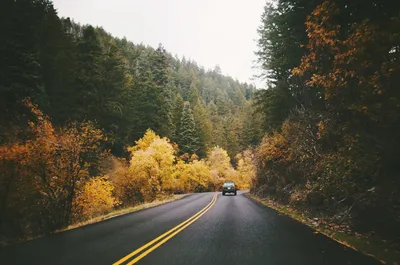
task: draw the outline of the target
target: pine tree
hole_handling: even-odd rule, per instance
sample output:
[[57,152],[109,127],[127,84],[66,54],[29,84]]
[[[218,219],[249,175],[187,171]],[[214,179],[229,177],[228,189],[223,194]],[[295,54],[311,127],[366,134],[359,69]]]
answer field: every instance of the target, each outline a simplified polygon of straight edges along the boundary
[[169,81],[169,77],[170,65],[166,51],[160,43],[154,54],[152,60],[152,72],[153,80],[159,91],[161,93],[160,98],[161,103],[160,107],[160,111],[158,115],[160,120],[159,134],[167,137],[172,138],[175,130],[172,120],[172,95],[171,86]]
[[172,138],[175,142],[178,142],[181,125],[182,112],[184,105],[184,101],[181,95],[180,94],[176,94],[178,95],[175,97],[174,107],[173,105],[172,119],[174,126],[175,132],[175,136],[176,137]]
[[103,46],[105,46],[101,62],[103,80],[101,86],[98,90],[96,97],[96,102],[102,102],[101,106],[97,108],[97,113],[99,124],[105,131],[108,135],[112,145],[119,144],[121,150],[123,147],[126,134],[125,127],[128,122],[128,117],[124,107],[129,103],[124,96],[125,92],[131,84],[131,80],[128,74],[126,64],[116,43],[111,39],[107,39],[103,41]]
[[185,102],[183,107],[180,128],[179,137],[178,142],[181,152],[191,154],[196,153],[199,149],[199,142],[196,130],[196,126],[189,102]]
[[[31,1],[15,1],[7,0],[1,3],[0,23],[2,26],[2,40],[0,43],[0,108],[1,115],[0,120],[0,126],[4,125],[8,126],[20,119],[23,113],[27,113],[25,109],[21,106],[20,101],[26,97],[31,97],[32,101],[42,105],[46,101],[41,76],[40,56],[38,34],[40,20],[44,19],[44,10],[40,8],[40,1],[35,2]],[[18,122],[17,123],[22,124],[25,122]],[[5,129],[0,127],[0,130]]]
[[76,76],[76,86],[73,92],[76,100],[72,116],[73,119],[81,120],[88,119],[93,121],[97,121],[98,115],[98,108],[103,106],[104,102],[97,102],[97,94],[101,88],[103,80],[101,63],[102,57],[102,50],[100,41],[95,29],[91,26],[86,26],[82,32],[82,36],[79,40],[77,48],[77,64],[78,72]]
[[154,54],[152,60],[152,65],[153,79],[157,86],[158,86],[162,89],[165,89],[168,83],[169,76],[168,75],[169,67],[169,63],[167,59],[167,54],[165,48],[160,43]]
[[191,104],[193,105],[197,103],[199,99],[199,95],[197,87],[197,81],[192,81],[192,82],[189,89],[188,100],[190,103]]
[[196,126],[196,130],[199,138],[199,149],[197,154],[201,157],[205,157],[209,148],[211,147],[212,133],[212,124],[208,113],[204,105],[199,101],[198,100],[196,104],[193,108],[193,113]]
[[135,140],[139,139],[148,129],[151,129],[158,134],[161,129],[162,122],[166,122],[161,119],[160,115],[163,104],[162,91],[157,87],[153,81],[152,71],[150,65],[151,63],[148,56],[143,52],[139,58],[138,58],[135,70],[136,74],[131,88],[132,106],[130,115],[132,116],[132,128],[130,132],[130,139]]
[[77,102],[80,95],[76,92],[78,67],[77,62],[77,45],[73,30],[75,26],[68,18],[59,20],[56,14],[52,14],[50,22],[51,26],[42,27],[46,30],[41,38],[42,45],[41,50],[41,63],[43,70],[43,80],[49,101],[49,105],[42,109],[52,117],[54,124],[58,126],[73,118],[71,109],[73,109]]

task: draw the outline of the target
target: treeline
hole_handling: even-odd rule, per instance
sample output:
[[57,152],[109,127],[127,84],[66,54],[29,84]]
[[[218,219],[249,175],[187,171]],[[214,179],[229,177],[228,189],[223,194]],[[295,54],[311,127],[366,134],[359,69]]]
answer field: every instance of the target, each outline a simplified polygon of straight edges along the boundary
[[400,179],[398,174],[400,162],[400,91],[398,87],[400,83],[400,1],[373,1],[365,0],[339,1],[277,0],[266,4],[259,31],[258,52],[259,62],[270,85],[258,94],[257,107],[264,115],[263,123],[268,132],[256,151],[257,177],[252,191],[273,198],[301,209],[315,217],[327,217],[329,222],[350,225],[352,230],[365,233],[374,233],[394,243],[400,236]]
[[0,180],[0,241],[47,233],[111,210],[153,200],[158,196],[167,194],[193,192],[218,189],[223,179],[235,180],[243,188],[248,188],[249,177],[254,173],[251,151],[245,151],[248,146],[257,144],[261,135],[261,115],[254,114],[252,105],[255,88],[223,75],[218,66],[209,71],[190,60],[173,56],[160,45],[157,49],[110,36],[104,29],[75,23],[68,18],[59,18],[51,2],[47,0],[6,0],[1,3],[0,23],[3,37],[0,46]]
[[60,19],[49,0],[7,0],[2,2],[2,10],[3,40],[0,49],[1,60],[0,97],[0,110],[2,114],[0,121],[0,141],[4,142],[15,133],[15,128],[25,127],[29,111],[19,102],[28,97],[45,113],[49,116],[56,126],[62,125],[69,121],[92,121],[96,127],[103,130],[108,139],[107,146],[117,156],[128,156],[123,146],[133,144],[149,128],[179,144],[182,153],[195,153],[201,157],[205,156],[209,148],[218,145],[226,149],[232,157],[260,138],[260,122],[256,119],[252,119],[251,102],[255,89],[252,85],[244,84],[222,74],[218,66],[211,71],[199,66],[193,61],[171,55],[161,45],[156,49],[140,44],[134,44],[128,40],[113,37],[101,28],[76,24],[68,18]]
[[1,190],[2,201],[0,206],[1,222],[0,239],[2,244],[11,243],[17,240],[53,232],[75,223],[108,213],[114,210],[153,201],[172,194],[219,190],[225,180],[234,180],[241,189],[248,189],[255,172],[252,153],[248,150],[236,156],[237,168],[232,167],[230,158],[225,150],[217,146],[209,150],[208,159],[201,159],[194,153],[189,158],[179,156],[179,147],[167,138],[158,136],[155,132],[149,129],[142,138],[137,141],[135,145],[127,148],[130,155],[129,159],[115,157],[107,150],[103,150],[102,146],[106,136],[90,122],[79,123],[75,122],[56,128],[47,116],[40,111],[37,106],[28,101],[23,102],[30,109],[35,119],[29,122],[27,133],[28,137],[0,146]]

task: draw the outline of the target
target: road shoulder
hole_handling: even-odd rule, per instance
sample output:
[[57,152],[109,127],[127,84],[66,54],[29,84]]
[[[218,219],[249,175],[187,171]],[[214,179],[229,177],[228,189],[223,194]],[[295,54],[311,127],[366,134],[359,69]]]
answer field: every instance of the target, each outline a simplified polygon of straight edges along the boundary
[[323,226],[296,210],[272,201],[266,198],[262,198],[250,193],[246,193],[245,196],[260,204],[276,211],[306,225],[315,230],[314,234],[322,234],[334,240],[339,243],[362,253],[365,255],[370,256],[377,260],[383,264],[399,265],[400,257],[400,253],[395,250],[388,248],[387,244],[375,240],[370,238],[360,236],[350,235],[340,231],[335,230],[331,227]]

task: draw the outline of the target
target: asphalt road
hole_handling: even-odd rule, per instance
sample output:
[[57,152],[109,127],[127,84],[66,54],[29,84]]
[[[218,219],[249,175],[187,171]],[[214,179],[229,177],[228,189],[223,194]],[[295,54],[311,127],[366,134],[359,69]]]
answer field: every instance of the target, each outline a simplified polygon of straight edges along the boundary
[[[10,247],[0,249],[0,264],[5,265],[22,264],[26,265],[67,264],[97,264],[128,264],[138,258],[137,264],[147,265],[152,264],[162,265],[197,264],[208,265],[233,264],[300,265],[344,265],[349,264],[372,265],[381,264],[374,260],[319,234],[314,234],[312,229],[259,204],[244,196],[242,191],[236,196],[223,196],[219,193],[205,193],[190,195],[180,200],[130,214],[110,219],[106,221],[31,241]],[[132,256],[121,261],[124,257],[167,232],[171,232]],[[177,230],[170,230],[185,221]]]

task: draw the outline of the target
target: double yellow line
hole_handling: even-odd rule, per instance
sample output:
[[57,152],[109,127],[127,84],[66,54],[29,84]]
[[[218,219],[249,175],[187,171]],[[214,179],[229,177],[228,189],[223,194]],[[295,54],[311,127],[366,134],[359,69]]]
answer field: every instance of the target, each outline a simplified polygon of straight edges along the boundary
[[198,219],[209,210],[211,209],[216,202],[217,198],[217,195],[214,195],[210,203],[198,212],[188,219],[158,237],[139,248],[124,257],[113,264],[114,265],[118,265],[122,264],[136,255],[142,253],[137,256],[126,265],[131,265],[136,263],[144,257],[163,244],[194,222]]

